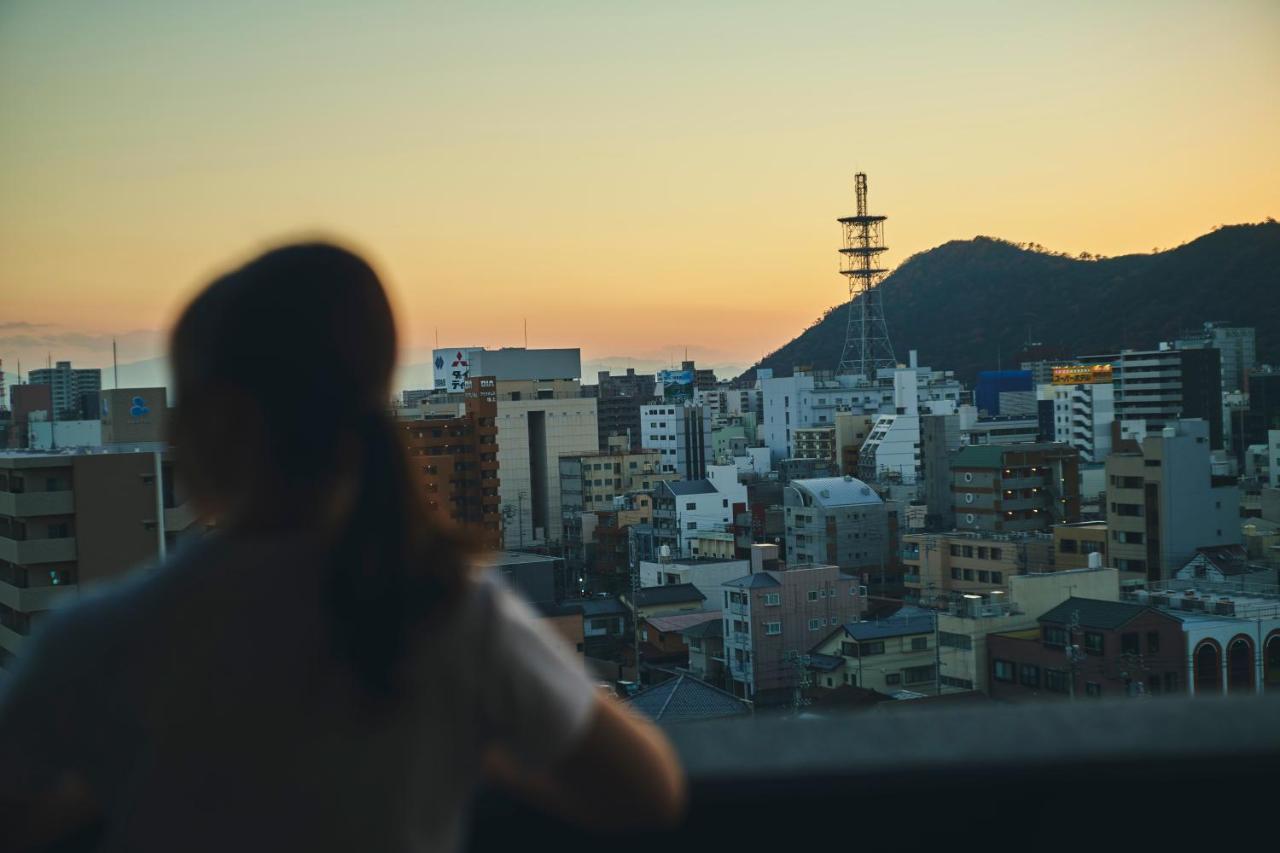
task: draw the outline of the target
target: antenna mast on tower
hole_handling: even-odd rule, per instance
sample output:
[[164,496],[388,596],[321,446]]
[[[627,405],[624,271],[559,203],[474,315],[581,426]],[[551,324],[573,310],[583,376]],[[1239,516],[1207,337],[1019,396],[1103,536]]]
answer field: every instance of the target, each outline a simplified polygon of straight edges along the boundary
[[887,250],[883,243],[883,223],[887,217],[867,214],[867,177],[864,172],[855,175],[856,215],[838,219],[843,228],[844,244],[839,251],[842,256],[841,274],[848,278],[849,296],[847,331],[838,371],[842,374],[858,374],[873,380],[878,369],[895,367],[897,362],[891,345],[878,286],[887,272],[880,264],[880,255]]

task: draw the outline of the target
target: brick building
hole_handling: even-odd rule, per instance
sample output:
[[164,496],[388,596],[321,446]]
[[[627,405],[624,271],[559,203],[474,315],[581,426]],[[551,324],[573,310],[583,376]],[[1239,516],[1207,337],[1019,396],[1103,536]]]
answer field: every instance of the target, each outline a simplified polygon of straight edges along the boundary
[[495,380],[491,377],[472,377],[469,382],[462,415],[428,415],[420,419],[397,422],[406,446],[413,475],[421,486],[427,508],[439,512],[481,536],[486,547],[494,549],[502,548],[501,516],[499,512],[497,440]]
[[1185,692],[1186,651],[1181,621],[1152,607],[1129,603],[1072,597],[1040,616],[1036,628],[992,634],[986,638],[991,698],[1018,701],[1037,699],[1131,696],[1141,694],[1176,694]]

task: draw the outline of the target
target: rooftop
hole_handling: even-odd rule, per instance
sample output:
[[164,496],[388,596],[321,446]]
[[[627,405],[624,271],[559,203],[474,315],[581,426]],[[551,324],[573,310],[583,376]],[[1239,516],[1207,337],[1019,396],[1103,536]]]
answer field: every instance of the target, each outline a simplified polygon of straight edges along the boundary
[[1072,596],[1065,601],[1043,614],[1038,621],[1066,624],[1078,620],[1078,624],[1083,627],[1113,630],[1122,626],[1150,608],[1143,605],[1131,603],[1106,601]]
[[864,482],[851,476],[792,480],[789,485],[807,496],[812,503],[821,506],[878,505],[884,503],[879,495]]
[[713,484],[708,479],[702,479],[690,481],[666,481],[665,485],[674,495],[679,496],[701,494],[711,494],[717,491]]
[[648,617],[645,621],[651,626],[662,633],[683,632],[700,624],[712,622],[720,625],[721,617],[721,611],[715,610],[692,613]]
[[625,703],[658,722],[681,722],[750,714],[750,708],[746,703],[727,692],[687,674],[680,675],[641,691]]
[[637,592],[636,600],[640,607],[705,600],[706,596],[692,584],[688,583],[640,588]]
[[922,608],[906,605],[887,617],[870,621],[845,623],[841,628],[849,637],[858,641],[864,641],[917,634],[933,631],[935,615],[933,611]]
[[729,581],[725,582],[724,586],[749,589],[754,588],[776,587],[781,586],[780,582],[768,572],[758,572],[753,574]]

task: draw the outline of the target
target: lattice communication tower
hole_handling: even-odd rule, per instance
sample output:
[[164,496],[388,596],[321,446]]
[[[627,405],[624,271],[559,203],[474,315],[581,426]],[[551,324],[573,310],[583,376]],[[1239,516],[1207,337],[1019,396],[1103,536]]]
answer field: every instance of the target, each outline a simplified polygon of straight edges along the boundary
[[839,374],[858,374],[874,380],[878,368],[894,368],[897,363],[890,340],[878,286],[888,271],[881,266],[881,256],[886,250],[883,241],[883,224],[887,217],[867,214],[867,177],[864,172],[855,175],[856,215],[838,219],[843,229],[843,247],[839,249],[842,258],[841,273],[848,279],[849,299],[846,337],[839,365]]

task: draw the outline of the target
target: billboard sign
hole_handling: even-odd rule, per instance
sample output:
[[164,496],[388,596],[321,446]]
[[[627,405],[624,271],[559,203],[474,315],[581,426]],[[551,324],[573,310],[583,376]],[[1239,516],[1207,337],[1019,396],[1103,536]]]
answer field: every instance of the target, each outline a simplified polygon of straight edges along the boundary
[[657,373],[659,383],[663,390],[663,398],[665,402],[672,403],[688,402],[694,398],[694,371],[682,370],[662,370]]
[[1052,368],[1052,385],[1104,384],[1112,382],[1113,374],[1113,367],[1109,364],[1095,364],[1093,365],[1074,365],[1056,366]]

